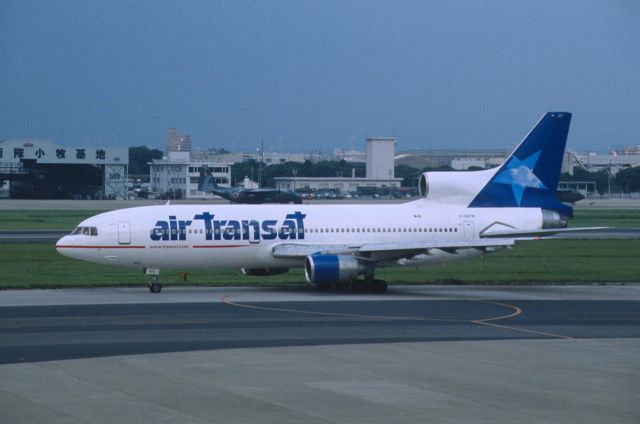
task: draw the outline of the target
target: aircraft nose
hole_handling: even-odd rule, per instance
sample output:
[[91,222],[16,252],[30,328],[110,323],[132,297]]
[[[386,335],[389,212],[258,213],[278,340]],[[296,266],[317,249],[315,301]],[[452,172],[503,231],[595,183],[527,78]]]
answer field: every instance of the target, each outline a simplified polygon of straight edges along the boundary
[[57,241],[55,246],[58,253],[63,255],[65,256],[69,256],[68,252],[69,252],[68,246],[72,246],[72,243],[69,236],[64,236]]

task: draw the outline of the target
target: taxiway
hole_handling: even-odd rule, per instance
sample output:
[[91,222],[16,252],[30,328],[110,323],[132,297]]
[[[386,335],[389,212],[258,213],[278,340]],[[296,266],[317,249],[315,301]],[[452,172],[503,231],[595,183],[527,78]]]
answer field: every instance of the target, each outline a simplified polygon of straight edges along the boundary
[[640,415],[637,394],[640,390],[640,285],[604,285],[600,286],[394,286],[386,296],[327,293],[301,289],[209,288],[169,288],[158,296],[137,288],[5,291],[0,294],[0,408],[4,422],[278,422],[424,422],[428,417],[431,422],[588,422],[633,423]]

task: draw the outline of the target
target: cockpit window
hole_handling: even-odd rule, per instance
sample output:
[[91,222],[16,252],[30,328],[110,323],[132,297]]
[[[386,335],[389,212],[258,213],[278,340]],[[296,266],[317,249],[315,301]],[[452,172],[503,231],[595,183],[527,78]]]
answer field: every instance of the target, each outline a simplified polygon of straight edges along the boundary
[[97,236],[98,234],[97,227],[85,227],[79,226],[81,227],[77,227],[72,231],[71,235],[80,235]]

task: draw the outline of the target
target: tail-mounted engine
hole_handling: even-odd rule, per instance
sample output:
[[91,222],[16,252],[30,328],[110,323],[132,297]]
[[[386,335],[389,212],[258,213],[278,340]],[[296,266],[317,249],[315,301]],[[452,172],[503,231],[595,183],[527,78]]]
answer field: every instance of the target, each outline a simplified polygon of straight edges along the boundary
[[439,201],[449,203],[464,203],[468,204],[489,180],[495,171],[490,169],[477,171],[425,172],[420,177],[418,187],[420,196],[434,201]]
[[567,228],[569,218],[565,217],[561,215],[556,211],[544,209],[542,209],[542,228],[544,229],[563,228]]

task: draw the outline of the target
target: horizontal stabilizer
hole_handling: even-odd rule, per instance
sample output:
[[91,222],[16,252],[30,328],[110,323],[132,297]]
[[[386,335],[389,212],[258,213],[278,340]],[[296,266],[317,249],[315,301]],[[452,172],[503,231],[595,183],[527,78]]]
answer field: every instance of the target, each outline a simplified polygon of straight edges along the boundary
[[520,238],[541,237],[553,235],[560,233],[575,232],[586,232],[607,229],[610,227],[577,227],[575,228],[567,228],[545,229],[521,230],[516,229],[512,230],[491,231],[480,233],[480,238]]

